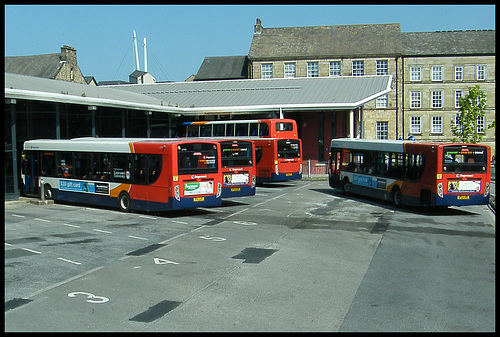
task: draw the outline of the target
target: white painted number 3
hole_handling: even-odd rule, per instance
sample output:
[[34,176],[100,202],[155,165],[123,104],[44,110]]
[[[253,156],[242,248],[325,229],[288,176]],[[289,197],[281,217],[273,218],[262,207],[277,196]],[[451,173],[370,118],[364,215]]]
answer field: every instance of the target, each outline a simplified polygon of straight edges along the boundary
[[87,296],[87,300],[86,301],[90,303],[95,303],[100,304],[109,301],[109,298],[108,298],[101,296],[97,296],[93,294],[85,292],[72,292],[68,294],[68,297],[75,297],[78,295],[83,295]]

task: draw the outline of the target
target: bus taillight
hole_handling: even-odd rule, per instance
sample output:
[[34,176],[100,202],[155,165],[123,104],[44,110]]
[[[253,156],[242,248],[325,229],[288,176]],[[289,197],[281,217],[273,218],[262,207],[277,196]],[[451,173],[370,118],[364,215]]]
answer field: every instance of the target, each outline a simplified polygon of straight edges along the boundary
[[485,183],[484,197],[487,197],[490,192],[490,183],[488,182]]
[[437,185],[437,193],[440,198],[443,198],[443,183],[441,182],[440,181]]
[[180,201],[180,194],[179,185],[175,185],[174,188],[174,196],[177,201]]

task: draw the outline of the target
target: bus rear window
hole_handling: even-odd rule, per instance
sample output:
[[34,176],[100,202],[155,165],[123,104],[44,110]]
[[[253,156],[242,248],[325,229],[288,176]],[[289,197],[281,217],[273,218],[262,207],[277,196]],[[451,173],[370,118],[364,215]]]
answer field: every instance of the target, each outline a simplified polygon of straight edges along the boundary
[[207,173],[215,173],[218,171],[217,160],[217,149],[216,145],[204,143],[189,143],[185,144],[178,145],[178,174]]
[[221,143],[221,162],[223,167],[248,166],[252,166],[253,161],[252,154],[252,147],[251,143],[247,142],[238,142],[225,142]]
[[293,131],[293,124],[289,122],[277,122],[276,125],[276,131]]
[[300,145],[298,140],[279,140],[278,143],[278,157],[281,158],[296,158],[300,157]]
[[443,149],[443,172],[485,172],[487,163],[487,151],[485,147],[475,146],[450,146]]

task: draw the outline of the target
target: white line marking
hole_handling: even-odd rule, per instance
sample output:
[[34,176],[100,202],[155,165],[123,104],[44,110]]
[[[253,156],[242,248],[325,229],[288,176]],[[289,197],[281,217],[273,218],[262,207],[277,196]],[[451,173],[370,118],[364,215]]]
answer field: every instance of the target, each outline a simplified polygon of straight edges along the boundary
[[13,245],[5,242],[5,245],[10,246],[11,246]]
[[101,230],[97,229],[93,229],[94,231],[99,232],[110,234],[112,234],[112,232],[108,231]]
[[60,258],[56,258],[58,259],[62,261],[63,261],[74,264],[79,265],[81,265],[81,263],[77,262],[62,258],[58,257]]
[[130,238],[132,238],[144,240],[148,240],[150,239],[135,236],[129,235],[127,236]]
[[35,218],[35,220],[37,220],[45,222],[52,222],[49,220],[42,219],[38,218]]
[[180,221],[174,220],[169,221],[171,222],[181,224],[187,224],[187,222]]
[[31,252],[37,254],[41,254],[41,252],[40,252],[26,248],[20,248],[23,250]]
[[12,214],[12,216],[17,217],[24,218],[26,217],[22,215]]
[[139,217],[147,219],[157,220],[157,218],[155,217],[150,216],[140,215]]
[[81,228],[81,226],[68,224],[63,224],[63,225],[76,228]]
[[177,265],[180,263],[172,261],[164,259],[158,258],[154,258],[154,263],[157,264],[172,264]]

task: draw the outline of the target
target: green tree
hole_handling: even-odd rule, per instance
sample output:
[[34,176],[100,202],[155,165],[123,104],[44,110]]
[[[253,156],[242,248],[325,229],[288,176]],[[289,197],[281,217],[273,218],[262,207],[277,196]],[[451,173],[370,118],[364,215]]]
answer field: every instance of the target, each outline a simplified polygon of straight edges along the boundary
[[[452,121],[452,133],[457,137],[452,140],[455,142],[459,141],[465,143],[479,143],[482,139],[482,134],[478,133],[478,129],[477,122],[479,117],[485,117],[485,109],[487,108],[486,101],[487,94],[481,89],[479,85],[474,86],[476,87],[469,87],[469,93],[465,96],[459,98],[460,108],[455,121]],[[495,123],[494,121],[493,123],[484,127],[488,129],[494,127]]]

